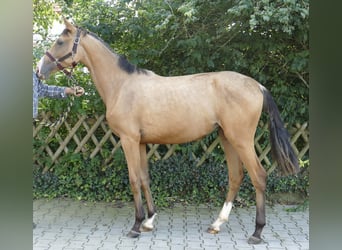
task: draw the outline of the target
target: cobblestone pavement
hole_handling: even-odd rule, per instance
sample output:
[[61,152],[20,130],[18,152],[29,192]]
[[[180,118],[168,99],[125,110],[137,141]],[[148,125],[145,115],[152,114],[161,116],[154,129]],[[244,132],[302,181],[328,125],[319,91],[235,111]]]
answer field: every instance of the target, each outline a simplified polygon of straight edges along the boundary
[[81,202],[62,199],[46,200],[42,199],[33,201],[33,221],[37,224],[33,232],[33,250],[75,250],[82,249],[86,250],[143,249],[187,249],[191,250],[232,249],[242,250],[249,249],[268,249],[272,250],[285,249],[297,249],[302,250],[309,249],[309,210],[297,212],[289,212],[288,210],[291,206],[278,205],[266,207],[266,213],[267,223],[263,231],[263,243],[258,245],[249,245],[246,240],[253,233],[255,217],[255,207],[247,208],[241,208],[233,207],[228,223],[222,224],[220,234],[213,235],[206,232],[207,228],[217,217],[221,208],[204,205],[195,206],[178,204],[168,209],[159,209],[156,217],[154,231],[143,233],[136,239],[125,237],[134,222],[134,208],[133,203],[118,204],[114,203],[102,203]]

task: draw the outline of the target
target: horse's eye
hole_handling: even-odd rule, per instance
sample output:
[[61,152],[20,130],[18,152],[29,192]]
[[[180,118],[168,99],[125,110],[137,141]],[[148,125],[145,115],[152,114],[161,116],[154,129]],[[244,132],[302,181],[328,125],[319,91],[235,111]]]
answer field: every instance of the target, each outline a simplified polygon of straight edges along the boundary
[[62,45],[63,43],[63,41],[61,40],[57,40],[57,45]]

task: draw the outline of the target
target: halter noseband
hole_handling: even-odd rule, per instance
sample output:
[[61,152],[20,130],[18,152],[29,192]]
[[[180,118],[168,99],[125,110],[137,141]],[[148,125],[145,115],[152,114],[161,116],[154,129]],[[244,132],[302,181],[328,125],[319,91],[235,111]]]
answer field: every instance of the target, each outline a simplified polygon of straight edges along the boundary
[[75,53],[76,55],[78,45],[80,41],[81,29],[77,29],[77,31],[76,38],[75,38],[73,46],[72,51],[62,57],[58,59],[57,59],[54,57],[47,51],[45,53],[49,58],[51,61],[55,63],[59,70],[60,70],[68,76],[71,76],[72,69],[77,65],[77,62],[73,61],[71,66],[72,66],[70,71],[67,71],[65,67],[62,66],[60,62],[62,62],[71,56],[73,60]]

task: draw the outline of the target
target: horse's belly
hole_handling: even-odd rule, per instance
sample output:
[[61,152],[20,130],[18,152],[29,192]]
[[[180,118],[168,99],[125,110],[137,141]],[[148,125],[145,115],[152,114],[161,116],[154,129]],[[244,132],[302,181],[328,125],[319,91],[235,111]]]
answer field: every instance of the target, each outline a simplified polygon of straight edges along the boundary
[[144,143],[167,144],[177,144],[184,143],[196,140],[201,138],[212,132],[218,125],[214,122],[208,123],[200,123],[185,121],[181,123],[183,124],[169,122],[168,124],[159,124],[151,127],[147,126],[141,130],[141,142]]

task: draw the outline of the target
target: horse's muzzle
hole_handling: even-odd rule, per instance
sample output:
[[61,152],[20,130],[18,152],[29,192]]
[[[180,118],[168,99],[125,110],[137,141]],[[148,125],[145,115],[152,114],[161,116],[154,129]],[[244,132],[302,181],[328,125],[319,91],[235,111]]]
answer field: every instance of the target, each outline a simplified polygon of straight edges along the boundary
[[57,69],[54,63],[45,63],[44,60],[44,56],[38,63],[37,65],[36,72],[38,78],[43,80],[48,79],[52,71],[56,70]]

